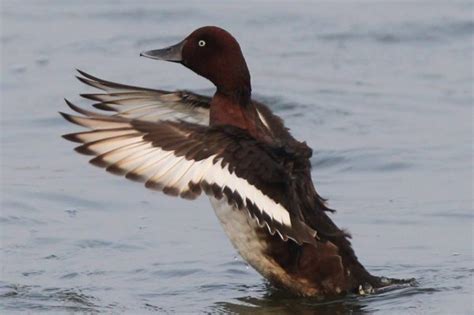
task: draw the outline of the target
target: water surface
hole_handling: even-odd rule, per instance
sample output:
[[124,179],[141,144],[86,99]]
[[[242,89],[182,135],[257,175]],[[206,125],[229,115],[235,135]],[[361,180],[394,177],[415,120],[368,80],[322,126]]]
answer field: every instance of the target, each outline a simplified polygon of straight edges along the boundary
[[[2,1],[1,120],[0,312],[47,312],[166,313],[244,313],[333,314],[342,313],[472,314],[473,247],[472,174],[473,35],[472,2],[404,2],[380,5],[372,2],[223,4],[215,2],[138,2]],[[356,253],[371,272],[385,276],[417,279],[417,286],[372,296],[326,301],[292,298],[273,289],[238,256],[224,235],[205,197],[194,202],[170,198],[89,166],[86,157],[73,153],[72,145],[59,136],[78,129],[61,119],[57,112],[64,109],[63,96],[84,105],[78,94],[90,91],[74,79],[74,67],[119,82],[166,89],[183,88],[212,93],[211,84],[181,66],[137,57],[140,51],[172,45],[195,28],[211,24],[227,28],[239,39],[251,72],[255,97],[267,102],[285,120],[295,136],[314,148],[313,175],[318,190],[338,212],[332,219],[352,232]]]

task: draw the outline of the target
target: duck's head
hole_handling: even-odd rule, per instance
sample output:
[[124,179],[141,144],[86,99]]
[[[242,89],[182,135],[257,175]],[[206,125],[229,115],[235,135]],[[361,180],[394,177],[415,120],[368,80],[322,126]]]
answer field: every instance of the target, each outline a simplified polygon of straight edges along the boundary
[[140,55],[149,58],[180,63],[200,75],[210,80],[217,88],[218,92],[229,95],[242,94],[249,97],[251,92],[250,75],[246,63],[239,45],[235,38],[228,32],[220,28],[213,26],[207,26],[195,30],[182,41],[170,47],[142,52]]

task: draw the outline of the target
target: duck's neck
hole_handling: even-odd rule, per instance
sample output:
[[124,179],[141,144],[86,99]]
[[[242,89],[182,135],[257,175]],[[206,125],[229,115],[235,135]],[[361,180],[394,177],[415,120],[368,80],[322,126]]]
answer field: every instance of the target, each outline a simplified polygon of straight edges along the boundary
[[245,93],[244,91],[238,91],[234,93],[229,93],[218,89],[212,99],[210,106],[210,124],[213,125],[227,124],[242,128],[243,129],[248,129],[248,127],[254,120],[254,114],[255,110],[254,106],[251,102],[249,93]]
[[246,130],[252,135],[257,136],[258,124],[258,115],[255,107],[251,100],[251,95],[250,88],[245,87],[236,89],[228,90],[218,87],[216,92],[211,102],[210,109],[210,125],[231,125]]
[[251,87],[249,82],[245,84],[238,85],[235,87],[228,87],[218,86],[215,95],[225,98],[229,101],[238,104],[243,107],[248,107],[251,103]]

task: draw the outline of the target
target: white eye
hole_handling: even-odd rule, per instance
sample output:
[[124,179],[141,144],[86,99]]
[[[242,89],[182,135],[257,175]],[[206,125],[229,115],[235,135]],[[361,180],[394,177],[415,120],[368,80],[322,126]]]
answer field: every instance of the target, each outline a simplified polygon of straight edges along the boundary
[[206,44],[207,43],[203,40],[199,40],[198,44],[200,48],[201,47],[204,47]]

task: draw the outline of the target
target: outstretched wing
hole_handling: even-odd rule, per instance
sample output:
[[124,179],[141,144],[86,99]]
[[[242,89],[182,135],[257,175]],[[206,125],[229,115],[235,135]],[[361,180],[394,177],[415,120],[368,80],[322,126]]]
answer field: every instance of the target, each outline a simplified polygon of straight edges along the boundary
[[92,105],[98,109],[115,112],[114,116],[150,121],[169,120],[176,121],[181,120],[203,125],[209,125],[209,115],[210,97],[204,96],[186,91],[167,91],[138,87],[116,83],[97,78],[82,71],[78,70],[81,75],[76,77],[82,82],[90,86],[100,89],[104,93],[81,94],[82,97],[98,102]]
[[96,156],[90,162],[111,172],[139,182],[144,182],[146,187],[164,192],[168,194],[190,199],[196,198],[202,191],[217,198],[226,198],[228,202],[249,213],[261,226],[266,225],[272,234],[277,233],[284,239],[290,238],[299,243],[314,243],[316,232],[305,224],[297,205],[290,204],[288,184],[291,180],[271,148],[259,142],[233,127],[207,127],[183,121],[162,121],[152,122],[124,117],[120,115],[106,116],[82,109],[68,102],[69,106],[83,116],[61,114],[69,121],[90,129],[90,131],[69,134],[64,136],[68,140],[83,144],[75,149],[81,153]]

